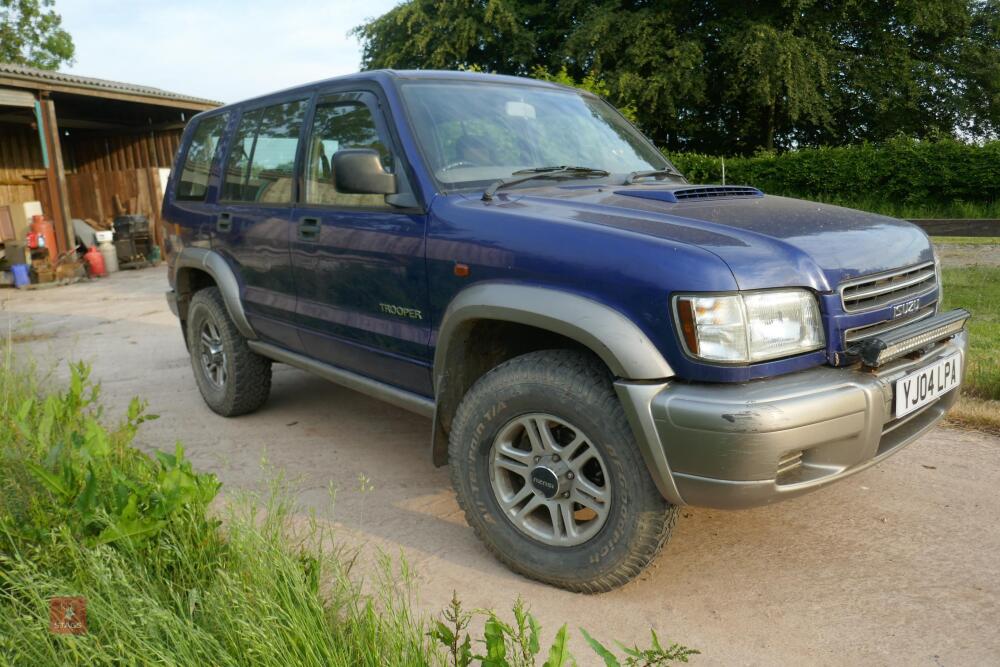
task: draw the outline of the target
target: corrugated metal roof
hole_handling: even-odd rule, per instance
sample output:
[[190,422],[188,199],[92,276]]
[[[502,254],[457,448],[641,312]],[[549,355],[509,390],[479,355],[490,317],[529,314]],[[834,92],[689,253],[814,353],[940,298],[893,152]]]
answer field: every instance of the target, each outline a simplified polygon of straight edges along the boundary
[[189,102],[201,105],[211,105],[220,106],[221,102],[176,93],[153,87],[138,85],[47,70],[43,70],[25,66],[7,63],[0,63],[0,75],[19,79],[23,79],[27,82],[35,81],[117,93],[159,98],[180,102]]

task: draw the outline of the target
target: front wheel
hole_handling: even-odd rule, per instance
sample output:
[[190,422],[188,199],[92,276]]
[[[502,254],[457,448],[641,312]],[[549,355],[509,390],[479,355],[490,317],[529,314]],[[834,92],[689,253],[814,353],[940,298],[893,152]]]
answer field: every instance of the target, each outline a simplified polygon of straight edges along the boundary
[[271,361],[253,352],[230,318],[219,289],[211,286],[195,293],[189,306],[187,324],[187,339],[195,378],[204,400],[213,411],[227,417],[245,414],[257,410],[268,398],[271,382]]
[[452,481],[468,521],[492,553],[513,570],[531,578],[574,591],[593,593],[613,589],[636,577],[653,560],[670,535],[678,510],[663,499],[648,473],[606,368],[586,353],[564,350],[551,350],[527,354],[504,363],[485,375],[471,388],[458,409],[450,435],[449,452]]

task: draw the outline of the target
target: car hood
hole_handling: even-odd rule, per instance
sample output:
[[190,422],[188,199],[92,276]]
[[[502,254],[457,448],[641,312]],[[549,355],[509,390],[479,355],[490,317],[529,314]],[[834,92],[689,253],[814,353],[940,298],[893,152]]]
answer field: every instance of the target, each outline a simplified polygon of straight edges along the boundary
[[921,229],[905,221],[836,206],[763,194],[751,188],[721,188],[708,186],[590,185],[546,187],[507,193],[495,203],[516,209],[532,207],[539,216],[587,222],[696,245],[721,257],[731,269],[741,290],[786,286],[806,286],[824,292],[832,291],[841,281],[933,260],[933,252],[929,239]]

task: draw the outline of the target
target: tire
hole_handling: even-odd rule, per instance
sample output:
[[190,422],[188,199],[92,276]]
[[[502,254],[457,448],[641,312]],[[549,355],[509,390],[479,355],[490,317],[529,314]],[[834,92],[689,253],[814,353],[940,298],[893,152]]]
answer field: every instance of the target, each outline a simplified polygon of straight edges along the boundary
[[[271,382],[271,361],[253,352],[230,318],[218,288],[210,287],[198,291],[193,296],[188,310],[187,335],[192,366],[197,384],[204,400],[213,411],[225,417],[232,417],[253,412],[263,405],[268,398]],[[207,356],[213,363],[206,362]]]
[[[662,497],[649,474],[605,366],[588,354],[569,350],[549,350],[526,354],[503,363],[479,379],[464,397],[456,413],[449,439],[449,457],[452,482],[469,524],[491,552],[510,569],[524,576],[574,592],[595,593],[617,588],[639,575],[652,561],[670,536],[679,510]],[[552,437],[550,450],[563,452],[565,456],[540,456],[536,444],[546,440],[545,431]],[[517,500],[524,494],[540,500]],[[530,467],[525,478],[524,462]]]

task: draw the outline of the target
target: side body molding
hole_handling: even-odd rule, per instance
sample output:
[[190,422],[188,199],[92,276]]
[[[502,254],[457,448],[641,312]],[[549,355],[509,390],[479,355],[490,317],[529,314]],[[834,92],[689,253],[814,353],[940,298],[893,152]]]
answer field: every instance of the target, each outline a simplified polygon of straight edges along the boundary
[[435,465],[441,466],[447,463],[448,434],[453,416],[467,383],[462,376],[460,349],[469,344],[471,324],[483,320],[495,320],[531,326],[567,337],[589,349],[602,359],[616,378],[635,381],[668,379],[674,375],[673,370],[644,332],[623,314],[609,306],[584,297],[549,288],[496,282],[473,285],[454,298],[444,314],[437,338],[434,363],[434,383],[436,406],[432,436],[432,458]]
[[184,268],[201,270],[207,273],[213,278],[221,293],[229,314],[240,333],[248,339],[253,340],[257,338],[246,316],[240,297],[239,283],[233,270],[219,253],[209,249],[194,247],[186,247],[179,254],[175,262],[175,273],[177,277],[177,287],[178,295],[185,303],[181,310],[182,318],[186,315],[186,303],[189,298],[182,276]]

